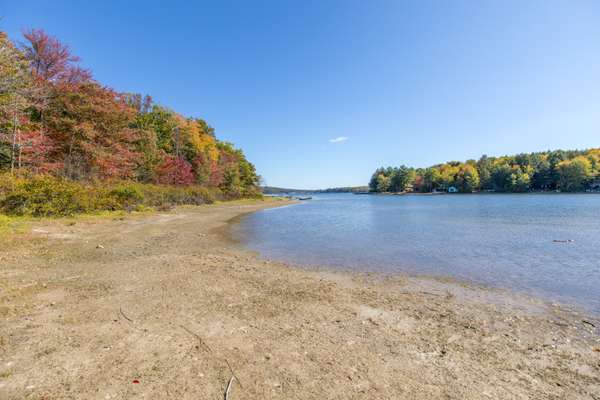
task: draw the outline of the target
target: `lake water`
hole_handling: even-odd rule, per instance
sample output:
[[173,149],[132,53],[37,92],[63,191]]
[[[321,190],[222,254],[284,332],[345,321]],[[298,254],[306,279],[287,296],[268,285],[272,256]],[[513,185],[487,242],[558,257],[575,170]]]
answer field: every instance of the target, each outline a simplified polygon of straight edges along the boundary
[[[600,312],[600,195],[589,194],[453,195],[421,196],[383,196],[340,194],[314,195],[313,200],[290,206],[262,211],[248,216],[235,229],[247,246],[268,258],[308,266],[326,266],[363,271],[402,272],[452,277],[496,287],[508,288],[558,301],[577,304],[593,312]],[[558,243],[554,240],[573,240],[567,243]]]

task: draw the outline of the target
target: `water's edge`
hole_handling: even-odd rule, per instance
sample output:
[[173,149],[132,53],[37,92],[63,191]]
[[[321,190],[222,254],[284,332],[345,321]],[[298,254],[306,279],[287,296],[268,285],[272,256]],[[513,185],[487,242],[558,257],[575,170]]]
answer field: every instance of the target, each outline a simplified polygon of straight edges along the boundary
[[262,260],[279,264],[286,267],[328,274],[342,274],[356,277],[363,276],[382,279],[393,278],[409,279],[415,285],[427,288],[434,286],[439,290],[452,289],[455,295],[457,291],[467,298],[467,290],[476,293],[477,298],[481,295],[490,303],[507,305],[507,300],[525,308],[538,306],[550,310],[555,310],[596,322],[596,332],[600,333],[600,313],[587,309],[580,304],[561,301],[537,294],[533,295],[516,289],[495,286],[473,280],[458,278],[450,275],[438,274],[424,274],[402,271],[371,271],[366,268],[362,270],[357,270],[342,266],[328,265],[306,264],[271,258],[261,252],[247,246],[248,239],[242,231],[238,229],[245,221],[253,215],[267,211],[273,211],[294,206],[300,206],[304,203],[295,203],[281,205],[276,205],[263,209],[245,212],[228,220],[225,229],[221,232],[225,240],[239,248],[254,255]]

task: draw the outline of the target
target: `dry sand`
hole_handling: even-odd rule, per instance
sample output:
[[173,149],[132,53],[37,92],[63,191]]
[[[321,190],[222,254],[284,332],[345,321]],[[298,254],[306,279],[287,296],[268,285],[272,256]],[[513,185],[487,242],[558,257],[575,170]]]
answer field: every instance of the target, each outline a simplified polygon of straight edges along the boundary
[[521,296],[434,279],[310,271],[265,261],[226,239],[228,221],[242,214],[282,203],[228,204],[179,209],[165,214],[104,218],[36,222],[31,233],[0,248],[0,399],[221,399],[233,373],[228,399],[600,399],[600,343],[595,319]]

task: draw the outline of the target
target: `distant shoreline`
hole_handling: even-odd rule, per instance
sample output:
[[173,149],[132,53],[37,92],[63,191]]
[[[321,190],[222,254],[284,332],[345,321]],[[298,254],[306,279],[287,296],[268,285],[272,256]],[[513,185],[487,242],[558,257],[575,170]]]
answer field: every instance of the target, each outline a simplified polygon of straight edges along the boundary
[[371,196],[390,197],[397,196],[401,197],[406,196],[413,197],[419,197],[423,196],[427,197],[448,196],[492,196],[496,195],[503,196],[515,195],[517,196],[536,195],[553,196],[576,195],[600,195],[600,192],[567,192],[545,191],[538,191],[534,192],[486,192],[458,193],[436,192],[438,193],[429,192],[425,193],[413,192],[397,192],[399,193],[385,192],[355,193],[345,192],[326,192],[328,193],[318,192],[292,193],[286,194],[264,194],[265,197],[278,197],[292,199],[297,199],[306,196],[332,195],[339,194],[352,194],[358,196]]
[[397,192],[399,193],[385,192],[382,193],[378,192],[364,193],[364,195],[372,195],[395,196],[404,196],[408,195],[421,196],[428,196],[449,195],[453,196],[458,195],[462,196],[463,195],[535,195],[577,195],[581,194],[598,195],[600,194],[600,192],[588,192],[584,191],[576,192],[568,192],[546,191],[532,191],[530,192],[478,192],[464,193],[456,192],[458,193],[436,192],[437,193],[429,192],[424,193],[414,192]]

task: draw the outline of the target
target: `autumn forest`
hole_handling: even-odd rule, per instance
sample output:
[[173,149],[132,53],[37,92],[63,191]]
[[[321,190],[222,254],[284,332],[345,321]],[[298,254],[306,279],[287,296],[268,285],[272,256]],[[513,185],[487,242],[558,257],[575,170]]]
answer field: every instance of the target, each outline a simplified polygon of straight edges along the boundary
[[[44,31],[34,29],[23,32],[23,41],[13,42],[5,34],[0,32],[0,170],[4,184],[0,186],[0,207],[6,211],[14,208],[6,203],[15,203],[15,185],[30,191],[32,180],[47,186],[81,185],[90,186],[104,181],[122,185],[126,182],[186,188],[203,188],[217,197],[234,198],[256,195],[258,178],[254,168],[241,151],[229,143],[218,140],[212,127],[202,119],[185,117],[166,107],[155,103],[150,96],[133,93],[121,93],[100,83],[93,78],[92,72],[79,64],[80,59],[64,44]],[[133,197],[139,196],[139,186],[126,189],[134,192]],[[20,193],[21,199],[28,193]]]

